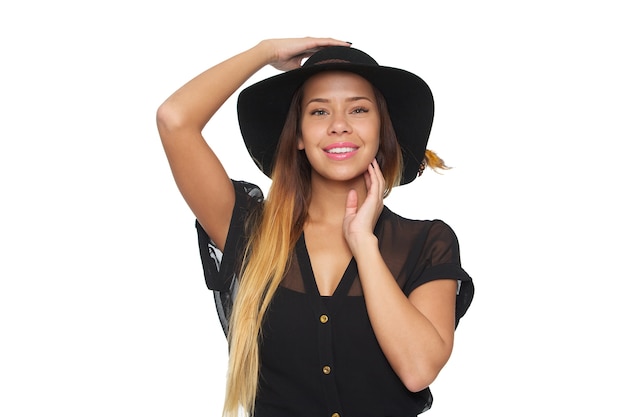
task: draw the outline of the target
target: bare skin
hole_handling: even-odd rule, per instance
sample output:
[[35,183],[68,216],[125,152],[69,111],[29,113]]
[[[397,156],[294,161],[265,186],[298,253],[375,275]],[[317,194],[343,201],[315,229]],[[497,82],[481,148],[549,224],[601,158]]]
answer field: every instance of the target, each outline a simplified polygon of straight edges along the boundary
[[[312,197],[304,230],[307,245],[318,287],[322,295],[332,295],[351,257],[356,260],[369,317],[379,343],[394,370],[409,390],[417,392],[432,383],[449,358],[453,347],[456,280],[441,279],[420,286],[407,297],[398,286],[381,256],[373,230],[383,207],[384,179],[375,159],[378,138],[371,135],[379,116],[367,102],[373,95],[371,86],[349,77],[331,74],[323,83],[307,82],[303,120],[303,136],[297,145],[306,152],[312,166]],[[158,129],[176,182],[185,200],[201,224],[221,250],[224,246],[234,202],[234,192],[231,182],[222,165],[201,134],[203,127],[228,98],[254,73],[267,64],[283,70],[299,68],[301,60],[323,46],[349,44],[330,38],[264,40],[254,47],[215,66],[188,82],[162,104],[157,113]],[[344,165],[326,147],[336,142],[353,144],[356,150]],[[306,97],[315,98],[314,109],[309,108]],[[332,82],[333,89],[326,88]]]

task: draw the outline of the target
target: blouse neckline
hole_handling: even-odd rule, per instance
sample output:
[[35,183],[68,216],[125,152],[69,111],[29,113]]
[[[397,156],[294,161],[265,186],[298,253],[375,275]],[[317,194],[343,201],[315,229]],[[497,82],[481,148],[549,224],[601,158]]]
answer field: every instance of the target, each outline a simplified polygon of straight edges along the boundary
[[296,254],[306,293],[319,297],[327,299],[332,299],[341,298],[347,296],[350,288],[357,275],[357,269],[356,260],[352,257],[345,270],[338,284],[333,293],[329,296],[321,296],[315,278],[309,254],[306,245],[304,234],[302,232],[296,244]]

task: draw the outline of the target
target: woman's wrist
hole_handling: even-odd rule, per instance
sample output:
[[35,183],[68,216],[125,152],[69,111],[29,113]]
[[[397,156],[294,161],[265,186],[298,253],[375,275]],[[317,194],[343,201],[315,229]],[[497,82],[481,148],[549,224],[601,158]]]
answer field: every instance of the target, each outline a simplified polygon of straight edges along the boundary
[[275,48],[273,47],[271,39],[266,39],[259,42],[253,49],[257,50],[259,55],[263,60],[264,65],[268,65],[278,60],[278,55]]
[[377,237],[373,234],[364,234],[362,235],[352,236],[349,243],[349,246],[353,255],[357,261],[357,262],[361,259],[366,259],[370,257],[375,253],[379,252],[378,243]]

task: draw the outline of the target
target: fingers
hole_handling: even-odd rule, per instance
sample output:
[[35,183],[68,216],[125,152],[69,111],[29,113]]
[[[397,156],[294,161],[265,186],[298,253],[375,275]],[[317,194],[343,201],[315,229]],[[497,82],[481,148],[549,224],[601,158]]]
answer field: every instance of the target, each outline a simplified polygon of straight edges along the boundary
[[352,215],[356,214],[358,205],[358,199],[357,194],[355,190],[350,190],[347,197],[346,202],[346,215]]
[[270,62],[271,65],[280,70],[286,71],[300,67],[304,59],[309,57],[319,50],[329,46],[351,46],[350,42],[341,41],[333,38],[321,38],[308,37],[304,38],[273,39],[265,41],[270,44],[273,51],[274,58]]
[[349,191],[346,201],[346,208],[344,220],[344,233],[349,243],[353,236],[363,235],[363,233],[373,233],[377,221],[383,208],[383,196],[385,185],[384,178],[376,160],[369,164],[367,170],[363,175],[367,189],[367,194],[360,207],[358,201],[358,195],[355,189]]
[[351,42],[344,41],[333,38],[325,37],[327,38],[312,37],[302,38],[308,42],[308,44],[312,46],[309,48],[318,50],[322,47],[331,46],[351,46]]
[[368,167],[366,178],[366,185],[369,192],[374,194],[381,198],[383,196],[385,189],[385,180],[379,165],[376,159],[375,158],[371,164]]
[[384,177],[381,170],[379,165],[376,158],[375,160],[374,158],[372,165],[376,174],[376,176],[381,185],[384,185],[385,182]]

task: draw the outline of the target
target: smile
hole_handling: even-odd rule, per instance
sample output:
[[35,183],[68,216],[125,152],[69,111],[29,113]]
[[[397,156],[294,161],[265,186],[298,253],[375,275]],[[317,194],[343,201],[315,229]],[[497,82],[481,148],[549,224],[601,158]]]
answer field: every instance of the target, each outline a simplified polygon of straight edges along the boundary
[[358,149],[357,148],[351,147],[335,147],[337,148],[326,149],[325,152],[332,154],[342,154],[354,152]]
[[342,161],[350,158],[356,154],[359,148],[358,146],[352,143],[348,142],[339,142],[331,145],[323,149],[329,159],[336,161]]

